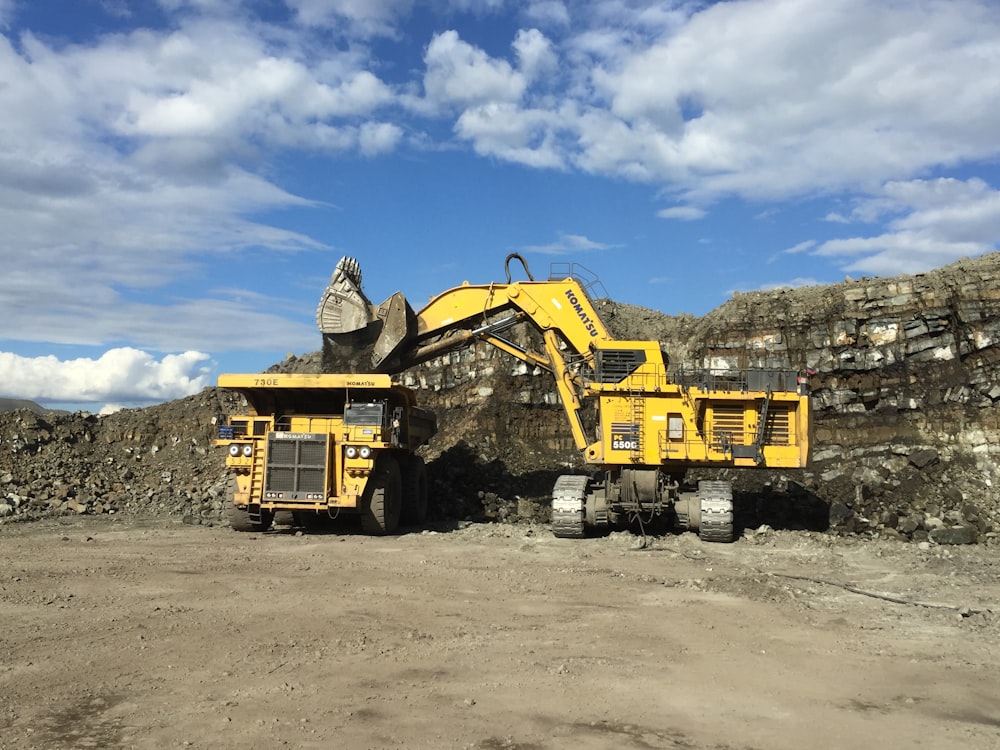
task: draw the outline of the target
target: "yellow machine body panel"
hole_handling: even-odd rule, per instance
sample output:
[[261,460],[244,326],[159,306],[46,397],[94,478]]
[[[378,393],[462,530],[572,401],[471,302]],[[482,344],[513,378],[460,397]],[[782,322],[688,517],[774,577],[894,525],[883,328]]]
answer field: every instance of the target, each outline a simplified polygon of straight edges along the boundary
[[[606,464],[661,466],[668,471],[693,466],[728,465],[740,467],[768,466],[786,468],[802,467],[808,461],[808,424],[803,421],[799,394],[769,394],[765,392],[725,394],[669,386],[657,393],[601,393],[600,398],[600,440],[587,448],[588,462]],[[770,399],[765,423],[761,425],[761,406]]]

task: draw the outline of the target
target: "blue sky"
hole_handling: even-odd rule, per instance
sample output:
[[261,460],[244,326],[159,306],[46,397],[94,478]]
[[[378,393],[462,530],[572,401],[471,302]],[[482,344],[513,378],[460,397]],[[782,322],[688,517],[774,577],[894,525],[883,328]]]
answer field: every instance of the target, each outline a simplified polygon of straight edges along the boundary
[[840,282],[843,278],[918,272],[999,249],[1000,222],[1000,3],[971,1],[737,0],[721,3],[600,0],[0,0],[0,374],[0,396],[89,409],[153,403],[197,392],[223,372],[259,371],[286,356],[319,349],[314,307],[340,256],[360,259],[366,294],[376,302],[401,289],[415,306],[457,283],[502,280],[505,254],[520,251],[541,278],[551,262],[579,262],[598,274],[612,298],[670,313],[705,314],[739,290]]

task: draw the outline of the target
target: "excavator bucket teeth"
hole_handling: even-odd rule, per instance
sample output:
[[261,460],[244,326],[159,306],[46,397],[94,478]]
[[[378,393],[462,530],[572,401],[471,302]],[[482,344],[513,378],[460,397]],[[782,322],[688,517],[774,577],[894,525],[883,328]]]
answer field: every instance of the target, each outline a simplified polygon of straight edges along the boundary
[[362,330],[376,319],[372,304],[361,289],[361,269],[356,259],[345,256],[338,263],[331,277],[330,283],[322,295],[316,314],[317,324],[323,334],[344,334]]
[[376,312],[377,317],[382,320],[382,330],[375,344],[372,356],[372,362],[375,367],[382,370],[393,365],[393,357],[397,352],[411,337],[415,329],[415,315],[412,309],[401,292],[397,292],[380,305]]

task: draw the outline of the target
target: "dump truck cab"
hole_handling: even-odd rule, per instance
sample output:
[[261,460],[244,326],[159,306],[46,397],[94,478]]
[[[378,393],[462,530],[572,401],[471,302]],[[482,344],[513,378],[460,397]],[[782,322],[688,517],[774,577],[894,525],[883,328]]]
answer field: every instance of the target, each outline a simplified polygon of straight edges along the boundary
[[426,517],[427,486],[424,462],[415,452],[436,433],[436,417],[429,411],[417,406],[412,390],[392,383],[389,375],[291,374],[242,375],[228,374],[219,377],[219,386],[242,394],[247,402],[247,413],[229,416],[221,426],[215,444],[226,449],[226,465],[232,473],[230,522],[238,530],[267,530],[277,511],[291,511],[296,521],[304,525],[342,515],[358,515],[366,533],[392,534],[400,524],[422,524]]

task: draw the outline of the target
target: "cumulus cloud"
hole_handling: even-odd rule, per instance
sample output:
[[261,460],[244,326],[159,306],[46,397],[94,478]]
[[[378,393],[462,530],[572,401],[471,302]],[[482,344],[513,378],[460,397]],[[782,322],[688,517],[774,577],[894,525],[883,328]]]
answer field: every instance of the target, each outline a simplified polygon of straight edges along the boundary
[[888,183],[877,193],[859,202],[852,214],[867,221],[891,216],[885,231],[873,236],[859,236],[834,239],[822,243],[813,252],[817,255],[839,259],[844,270],[872,275],[891,275],[924,271],[946,264],[963,257],[973,257],[997,250],[1000,233],[1000,192],[980,179],[961,180],[943,178],[931,180],[896,181]]
[[[704,204],[732,195],[756,200],[869,188],[885,180],[911,178],[928,168],[997,155],[998,147],[991,123],[1000,121],[1000,99],[992,93],[1000,76],[1000,58],[989,52],[1000,31],[1000,14],[994,5],[976,0],[942,4],[869,3],[862,0],[746,0],[708,5],[629,5],[618,2],[592,2],[555,41],[534,30],[520,31],[514,41],[513,61],[492,57],[451,30],[435,37],[427,49],[424,83],[428,103],[459,108],[456,132],[483,154],[540,167],[573,165],[588,172],[670,185],[688,199]],[[524,129],[517,147],[498,148],[494,127],[483,127],[484,113],[501,112],[512,132],[520,122]],[[548,11],[568,22],[556,3],[529,5],[528,17],[541,19]],[[523,142],[545,143],[545,158],[526,159]],[[533,85],[536,81],[561,84],[556,97]],[[541,62],[551,75],[535,76]]]
[[298,21],[306,25],[335,29],[346,22],[353,32],[364,37],[380,35],[394,36],[397,32],[399,22],[408,15],[413,5],[413,0],[285,0],[295,13]]
[[424,75],[424,87],[428,101],[435,105],[445,107],[452,105],[470,106],[488,102],[516,102],[521,98],[527,83],[523,74],[515,70],[507,60],[491,57],[481,49],[462,40],[456,31],[449,30],[436,35],[429,44],[425,56],[426,71]]
[[110,349],[97,359],[82,358],[62,361],[53,356],[30,358],[0,351],[0,379],[3,397],[33,400],[41,402],[100,403],[115,401],[135,404],[165,401],[193,394],[210,384],[209,355],[195,351],[165,355],[159,361],[146,352],[131,348]]
[[566,6],[561,0],[537,0],[528,4],[524,12],[526,17],[531,21],[545,25],[567,26],[570,21],[570,16]]
[[[283,300],[269,311],[232,300],[211,298],[204,272],[211,256],[232,256],[265,249],[271,253],[317,251],[326,246],[307,235],[250,216],[292,208],[318,207],[320,203],[290,193],[260,174],[260,147],[329,151],[354,150],[373,157],[396,148],[404,131],[397,125],[371,116],[390,96],[388,87],[369,71],[359,69],[353,52],[334,52],[313,66],[303,63],[304,52],[277,44],[236,16],[180,16],[175,28],[154,31],[145,29],[98,39],[87,45],[61,45],[25,32],[16,43],[0,35],[0,110],[18,115],[0,119],[0,257],[4,258],[0,308],[7,339],[95,345],[132,341],[163,352],[183,348],[218,351],[257,346],[287,351],[290,346],[311,349],[316,343],[307,326],[288,317],[295,310],[308,315],[311,303]],[[188,288],[164,302],[150,295],[180,282]],[[253,325],[257,332],[252,343],[232,335]]]
[[461,137],[471,141],[475,150],[482,155],[495,156],[508,161],[541,168],[561,168],[565,165],[551,126],[554,116],[543,110],[526,110],[509,103],[492,102],[465,110],[455,124],[455,132]]
[[[987,92],[1000,74],[1000,58],[984,54],[1000,29],[1000,16],[986,4],[971,2],[940,4],[873,4],[855,0],[749,0],[712,5],[694,14],[682,28],[597,69],[594,76],[595,90],[650,154],[646,163],[650,173],[688,184],[691,195],[779,196],[858,185],[890,175],[907,176],[930,164],[954,163],[960,149],[968,158],[996,152],[996,141],[987,124],[1000,116],[1000,100]],[[628,158],[601,163],[604,171],[628,170]],[[942,98],[957,106],[941,108]]]
[[663,209],[657,212],[657,216],[661,218],[682,220],[689,221],[704,218],[707,214],[706,210],[697,207],[689,206],[676,206]]
[[557,56],[549,39],[537,29],[518,30],[512,46],[519,63],[518,67],[529,81],[554,70],[558,62]]

